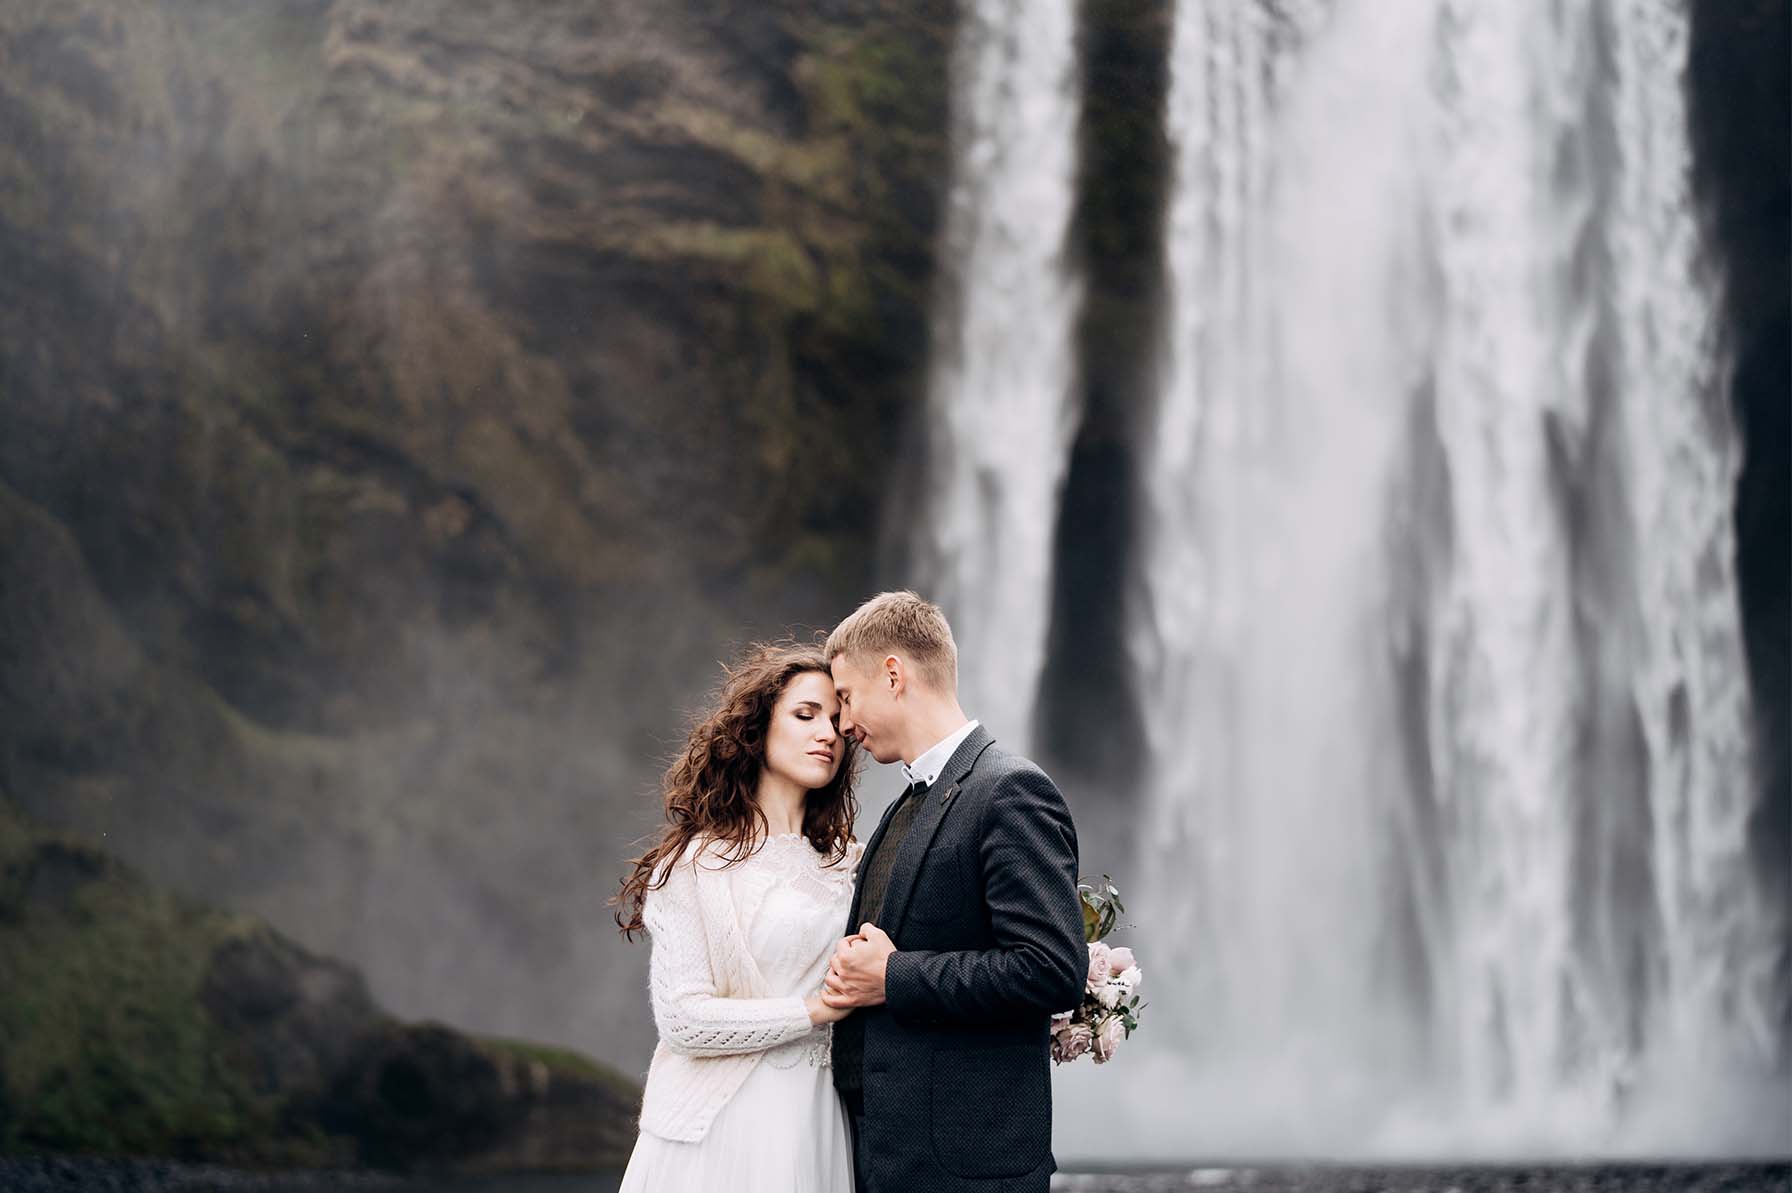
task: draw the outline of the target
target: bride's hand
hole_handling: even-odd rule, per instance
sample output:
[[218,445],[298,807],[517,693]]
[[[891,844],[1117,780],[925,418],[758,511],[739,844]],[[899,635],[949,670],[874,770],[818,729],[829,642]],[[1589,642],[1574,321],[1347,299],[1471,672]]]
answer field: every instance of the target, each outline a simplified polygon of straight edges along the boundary
[[818,996],[810,996],[804,1000],[812,1024],[817,1026],[842,1020],[852,1012],[852,1008],[836,1008],[829,1006]]

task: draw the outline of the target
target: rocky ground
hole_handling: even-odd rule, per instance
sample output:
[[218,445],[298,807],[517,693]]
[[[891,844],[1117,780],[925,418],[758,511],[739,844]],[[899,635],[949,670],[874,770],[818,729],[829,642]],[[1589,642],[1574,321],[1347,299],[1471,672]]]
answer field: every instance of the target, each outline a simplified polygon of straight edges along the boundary
[[1500,1193],[1692,1193],[1738,1193],[1792,1188],[1792,1164],[1589,1165],[1562,1166],[1354,1167],[1339,1166],[1238,1168],[1201,1167],[1171,1171],[1087,1173],[1060,1173],[1052,1189],[1078,1193],[1181,1193],[1186,1190],[1215,1190],[1225,1193]]
[[[1706,1164],[1533,1166],[1395,1167],[1252,1167],[1059,1173],[1053,1180],[1052,1190],[1073,1193],[1180,1193],[1213,1189],[1219,1193],[1545,1193],[1747,1193],[1792,1190],[1792,1163],[1710,1163]],[[179,1165],[161,1161],[58,1159],[0,1160],[0,1188],[10,1193],[43,1193],[73,1189],[123,1193],[303,1193],[314,1190],[377,1190],[386,1193],[610,1193],[618,1184],[615,1172],[444,1180],[414,1179],[347,1171],[300,1174],[263,1174],[210,1166]]]
[[0,1158],[0,1188],[9,1193],[44,1193],[74,1191],[101,1193],[191,1193],[199,1189],[255,1190],[264,1193],[274,1190],[399,1190],[405,1187],[403,1180],[391,1175],[338,1170],[299,1174],[283,1173],[265,1174],[211,1165],[184,1164],[167,1160],[58,1156],[50,1157]]

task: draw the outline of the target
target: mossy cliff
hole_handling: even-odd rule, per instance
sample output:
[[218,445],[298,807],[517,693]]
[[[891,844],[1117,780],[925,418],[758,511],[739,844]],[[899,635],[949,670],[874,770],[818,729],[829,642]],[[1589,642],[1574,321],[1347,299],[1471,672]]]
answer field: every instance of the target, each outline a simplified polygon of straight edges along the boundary
[[652,778],[731,640],[831,622],[871,584],[878,501],[923,368],[954,6],[934,0],[738,4],[321,0],[32,0],[0,7],[0,782],[43,824],[99,836],[154,878],[264,916],[311,947],[358,963],[385,1003],[510,1035],[542,1032],[645,1062],[644,947],[618,943],[604,906],[630,842],[653,822]]
[[482,1039],[436,1024],[404,1024],[378,1008],[353,968],[313,954],[253,917],[223,913],[158,888],[90,842],[31,829],[6,800],[0,799],[0,1038],[0,1154],[38,1151],[157,1155],[258,1165],[385,1165],[466,1169],[589,1167],[620,1163],[631,1144],[639,1090],[620,1076],[576,1054],[516,1041]]

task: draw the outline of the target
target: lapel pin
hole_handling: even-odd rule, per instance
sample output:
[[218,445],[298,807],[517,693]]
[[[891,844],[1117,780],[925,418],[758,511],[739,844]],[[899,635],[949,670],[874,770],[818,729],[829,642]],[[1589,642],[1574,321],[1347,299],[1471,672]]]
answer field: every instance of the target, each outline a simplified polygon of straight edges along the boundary
[[946,790],[942,795],[941,800],[942,805],[947,804],[958,789],[956,784]]

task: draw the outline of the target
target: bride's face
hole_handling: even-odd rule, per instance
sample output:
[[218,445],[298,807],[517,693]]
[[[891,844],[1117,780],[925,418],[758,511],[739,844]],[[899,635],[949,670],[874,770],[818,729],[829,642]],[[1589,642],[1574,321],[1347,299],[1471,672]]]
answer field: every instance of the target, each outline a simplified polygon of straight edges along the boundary
[[809,791],[825,787],[836,775],[844,755],[844,742],[837,727],[839,705],[831,676],[818,672],[799,673],[786,685],[773,709],[765,746],[767,769]]

